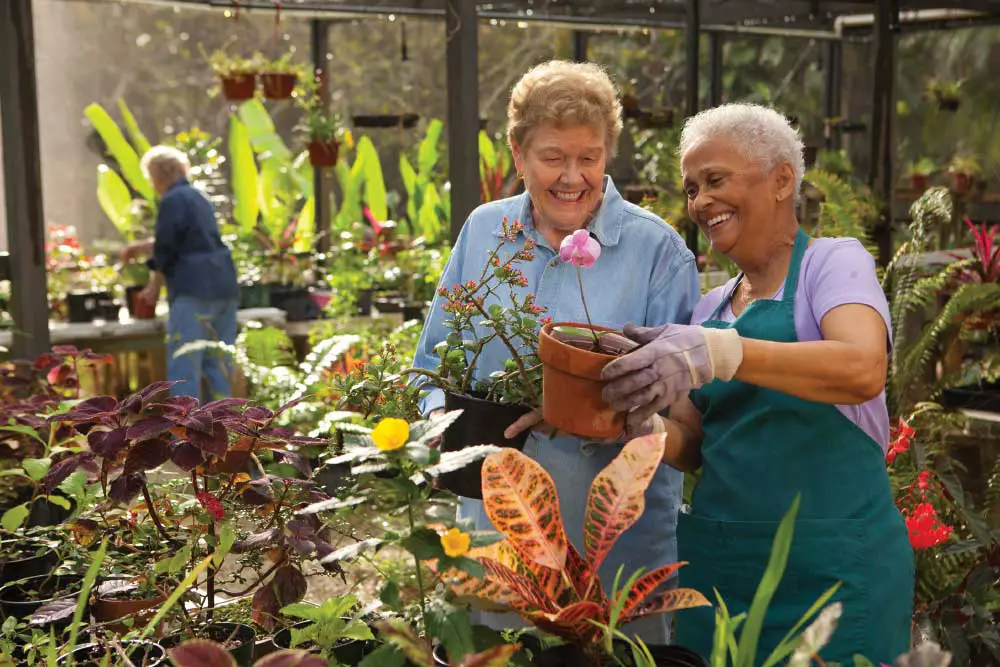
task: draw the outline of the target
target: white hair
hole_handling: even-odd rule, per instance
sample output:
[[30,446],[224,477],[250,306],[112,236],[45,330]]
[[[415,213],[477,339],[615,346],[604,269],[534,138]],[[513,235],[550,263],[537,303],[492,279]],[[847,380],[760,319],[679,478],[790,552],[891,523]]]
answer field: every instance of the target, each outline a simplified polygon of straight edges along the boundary
[[805,170],[804,146],[799,133],[782,113],[771,108],[755,104],[730,103],[702,111],[686,121],[681,134],[678,153],[681,158],[690,150],[707,140],[721,138],[733,141],[736,149],[747,159],[758,163],[766,173],[785,162],[792,167],[795,180],[794,201],[798,203],[801,184]]
[[141,159],[141,168],[153,182],[165,187],[169,187],[181,179],[188,177],[190,169],[189,159],[185,153],[173,147],[162,145],[156,145],[146,152]]

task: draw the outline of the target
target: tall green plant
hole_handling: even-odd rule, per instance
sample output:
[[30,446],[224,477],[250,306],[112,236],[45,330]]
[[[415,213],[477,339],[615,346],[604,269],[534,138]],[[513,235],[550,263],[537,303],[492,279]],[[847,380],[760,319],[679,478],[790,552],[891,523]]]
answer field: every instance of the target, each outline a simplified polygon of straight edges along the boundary
[[417,155],[417,170],[405,155],[401,155],[399,167],[407,197],[407,217],[414,231],[425,237],[431,243],[438,241],[448,219],[437,183],[437,167],[440,157],[438,147],[444,124],[438,119],[433,119],[429,122],[425,135],[418,148]]

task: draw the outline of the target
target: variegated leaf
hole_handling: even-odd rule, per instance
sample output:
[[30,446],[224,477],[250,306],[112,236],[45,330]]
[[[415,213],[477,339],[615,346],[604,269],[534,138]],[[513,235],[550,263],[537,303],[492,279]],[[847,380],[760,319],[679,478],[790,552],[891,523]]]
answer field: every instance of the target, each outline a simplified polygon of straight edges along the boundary
[[508,538],[523,560],[560,571],[566,566],[567,541],[562,521],[557,492],[552,478],[539,464],[519,451],[509,448],[505,448],[486,457],[482,470],[484,507],[493,525]]
[[460,664],[460,667],[507,667],[511,658],[520,648],[520,644],[502,644],[504,645],[495,646],[479,653],[467,655]]
[[599,631],[591,621],[607,624],[606,611],[597,604],[589,601],[582,601],[553,613],[535,613],[530,615],[529,620],[538,627],[546,632],[563,638],[571,642],[583,645],[591,643]]
[[705,596],[693,589],[687,588],[680,588],[667,591],[658,595],[636,609],[626,618],[621,622],[628,622],[646,616],[711,605]]
[[520,597],[520,606],[515,600],[514,607],[524,611],[538,611],[553,613],[557,610],[555,606],[548,598],[533,579],[489,558],[481,558],[480,562],[490,577],[503,583]]
[[433,416],[425,421],[419,421],[411,424],[410,442],[423,445],[430,446],[433,441],[442,436],[445,431],[461,416],[462,410],[456,410]]
[[619,455],[595,477],[588,495],[583,530],[586,557],[593,571],[597,571],[619,536],[633,525],[643,513],[645,506],[645,493],[658,467],[662,464],[666,434],[649,435],[634,439],[625,445]]
[[476,445],[452,452],[443,452],[440,456],[440,462],[426,469],[426,473],[434,477],[461,469],[481,459],[494,452],[499,452],[501,448],[491,445]]
[[330,553],[319,561],[322,564],[344,560],[349,560],[355,558],[363,552],[377,547],[382,544],[382,540],[378,538],[370,538],[336,550]]
[[[457,568],[452,568],[441,574],[442,580],[459,599],[475,600],[477,607],[511,608],[520,603],[521,597],[515,590],[502,581],[486,573],[482,579],[478,579]],[[471,549],[467,556],[474,559],[489,558],[506,566],[516,572],[521,572],[521,562],[513,548],[508,542],[504,541]],[[436,561],[428,563],[432,570],[436,570]]]
[[657,592],[660,586],[671,578],[682,567],[688,563],[683,561],[658,568],[639,577],[629,591],[620,593],[628,595],[622,608],[621,613],[622,622],[626,622],[635,616],[635,612],[643,605],[648,597]]

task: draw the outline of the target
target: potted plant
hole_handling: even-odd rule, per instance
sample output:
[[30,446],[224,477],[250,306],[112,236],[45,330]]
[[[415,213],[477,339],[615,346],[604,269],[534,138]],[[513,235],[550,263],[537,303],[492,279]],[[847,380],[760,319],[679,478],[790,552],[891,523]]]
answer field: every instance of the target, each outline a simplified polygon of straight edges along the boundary
[[561,260],[576,265],[579,286],[587,323],[559,322],[547,322],[539,333],[538,355],[543,367],[543,414],[546,421],[556,428],[580,436],[594,438],[611,438],[619,436],[624,430],[625,415],[614,411],[602,397],[604,383],[601,379],[601,370],[613,359],[635,348],[637,344],[612,329],[593,325],[587,308],[582,281],[582,269],[593,265],[600,254],[600,244],[585,230],[581,229],[566,237],[560,247]]
[[130,316],[134,319],[154,319],[156,315],[156,303],[151,304],[139,298],[139,294],[145,289],[149,281],[150,271],[147,265],[142,262],[131,262],[123,265],[120,270],[122,282],[125,286],[124,291],[126,306]]
[[[62,657],[57,661],[57,665],[72,665],[76,667],[101,667],[108,665],[128,664],[144,667],[156,667],[165,663],[166,655],[163,647],[152,641],[138,641],[88,643],[78,647],[70,654]],[[127,657],[127,663],[118,662],[123,656]]]
[[960,101],[959,91],[962,81],[944,81],[933,79],[928,82],[925,95],[931,101],[937,104],[938,108],[943,111],[954,112],[960,107]]
[[921,193],[929,187],[930,183],[930,176],[936,172],[936,165],[930,158],[922,157],[917,160],[911,162],[907,165],[905,175],[910,181],[911,188]]
[[359,600],[352,594],[330,598],[318,605],[299,603],[281,608],[281,614],[304,620],[302,624],[297,623],[276,633],[272,642],[280,649],[301,648],[346,665],[358,664],[364,656],[372,651],[375,638],[369,627],[355,610]]
[[323,94],[323,83],[318,70],[313,79],[303,82],[303,92],[297,104],[305,111],[305,116],[297,128],[307,136],[307,149],[309,153],[310,163],[313,167],[325,168],[335,166],[339,155],[340,139],[345,136],[350,144],[350,137],[343,125],[339,115],[328,111],[326,101]]
[[275,100],[287,99],[291,97],[299,77],[300,67],[292,62],[292,53],[286,53],[276,60],[268,61],[261,56],[257,57],[264,62],[260,74],[263,94],[266,99]]
[[222,92],[226,99],[232,101],[245,101],[253,98],[256,90],[257,75],[260,69],[260,62],[255,58],[246,58],[236,55],[231,55],[223,50],[217,50],[210,56],[210,64],[214,73],[220,80]]
[[[517,419],[541,404],[540,376],[541,370],[537,354],[538,346],[537,317],[545,311],[535,303],[533,293],[519,296],[518,290],[526,284],[526,279],[515,264],[533,259],[535,243],[529,238],[517,252],[501,256],[504,246],[516,240],[523,227],[517,220],[509,224],[505,217],[503,221],[503,237],[490,254],[480,280],[438,289],[443,309],[452,317],[445,323],[451,333],[434,347],[440,363],[437,370],[411,369],[407,372],[427,376],[428,383],[445,391],[445,410],[463,410],[462,417],[444,434],[441,445],[443,451],[457,451],[469,446],[487,443],[521,450],[526,442],[528,432],[511,439],[504,437],[504,430]],[[442,479],[444,487],[466,497],[479,498],[479,465],[468,467]],[[478,356],[490,344],[504,346],[510,355],[503,369],[485,378],[476,376]],[[512,305],[506,306],[496,302],[497,298]]]
[[489,454],[483,465],[483,504],[492,523],[506,539],[469,552],[483,567],[485,575],[479,578],[460,572],[444,572],[444,578],[458,597],[470,596],[514,611],[540,629],[563,639],[575,648],[575,656],[562,664],[589,665],[607,664],[615,650],[613,639],[619,626],[648,615],[710,605],[700,592],[685,588],[663,589],[662,585],[673,577],[684,563],[676,563],[626,578],[616,577],[613,591],[606,592],[597,574],[618,537],[632,526],[643,514],[645,492],[662,461],[666,436],[655,434],[632,440],[592,482],[584,518],[584,554],[580,554],[567,538],[560,513],[558,494],[551,476],[533,459],[515,450],[505,449]]
[[949,164],[948,171],[952,178],[952,190],[958,195],[967,195],[972,189],[978,177],[981,173],[981,165],[979,160],[976,156],[966,153],[959,153],[954,156]]

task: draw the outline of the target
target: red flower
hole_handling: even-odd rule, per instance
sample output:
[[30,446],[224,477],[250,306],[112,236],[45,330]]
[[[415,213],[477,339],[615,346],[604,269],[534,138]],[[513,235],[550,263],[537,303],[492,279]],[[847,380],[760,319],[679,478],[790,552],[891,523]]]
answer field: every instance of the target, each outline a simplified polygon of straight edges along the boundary
[[915,435],[915,430],[908,425],[901,417],[897,426],[891,429],[889,448],[886,455],[886,460],[887,464],[892,464],[897,456],[902,453],[909,451],[912,437]]
[[933,505],[929,503],[922,503],[917,505],[905,515],[905,521],[908,531],[911,544],[915,550],[925,550],[938,545],[948,540],[953,532],[953,528],[941,522]]
[[540,318],[539,323],[543,326],[552,322],[553,318],[549,316],[544,317]]
[[200,492],[196,494],[196,498],[202,506],[216,521],[220,521],[224,518],[225,514],[224,508],[220,500],[212,492]]

